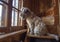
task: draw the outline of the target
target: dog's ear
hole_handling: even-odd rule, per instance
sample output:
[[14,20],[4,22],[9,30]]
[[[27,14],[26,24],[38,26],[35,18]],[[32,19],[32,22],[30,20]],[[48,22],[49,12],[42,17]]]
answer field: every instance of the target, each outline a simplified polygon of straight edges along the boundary
[[26,7],[22,7],[21,10],[22,13],[27,14],[32,14],[31,10],[30,9]]

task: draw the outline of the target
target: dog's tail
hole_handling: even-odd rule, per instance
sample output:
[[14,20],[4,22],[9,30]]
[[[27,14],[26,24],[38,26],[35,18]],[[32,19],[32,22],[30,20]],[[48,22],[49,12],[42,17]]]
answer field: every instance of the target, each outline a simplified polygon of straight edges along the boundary
[[48,36],[51,36],[58,41],[59,41],[59,39],[58,35],[47,33]]

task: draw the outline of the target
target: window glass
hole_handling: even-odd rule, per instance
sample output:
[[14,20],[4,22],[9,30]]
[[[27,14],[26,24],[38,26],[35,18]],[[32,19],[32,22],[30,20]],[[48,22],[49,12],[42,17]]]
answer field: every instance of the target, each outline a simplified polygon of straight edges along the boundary
[[7,5],[1,2],[0,3],[0,27],[6,27],[7,23]]
[[18,8],[18,0],[16,0],[16,8]]
[[12,3],[13,7],[18,8],[18,0],[13,0],[13,5]]
[[15,26],[17,26],[17,22],[18,16],[18,11],[14,9],[12,9],[12,24],[10,25]]
[[1,23],[2,21],[1,22],[2,18],[1,20],[2,14],[2,5],[0,5],[0,25],[1,27]]
[[12,3],[13,8],[12,11],[12,17],[11,22],[11,26],[21,26],[21,21],[22,23],[20,16],[19,16],[21,12],[19,11],[23,5],[22,2],[22,0],[13,0]]

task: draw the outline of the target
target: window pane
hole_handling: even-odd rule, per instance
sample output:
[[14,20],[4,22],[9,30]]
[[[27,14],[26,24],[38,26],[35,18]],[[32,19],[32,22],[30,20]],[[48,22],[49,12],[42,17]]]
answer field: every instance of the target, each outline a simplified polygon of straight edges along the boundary
[[16,0],[15,1],[13,0],[13,4],[11,5],[15,6],[15,2]]
[[18,8],[18,0],[13,0],[13,5],[12,3],[13,7]]
[[2,2],[0,2],[0,27],[6,27],[7,23],[7,5],[3,3],[2,5]]
[[2,5],[0,5],[0,25],[1,27],[1,23],[2,11]]
[[16,8],[18,8],[18,0],[16,0]]
[[17,22],[18,16],[18,11],[14,9],[12,11],[12,21],[11,26],[17,26]]

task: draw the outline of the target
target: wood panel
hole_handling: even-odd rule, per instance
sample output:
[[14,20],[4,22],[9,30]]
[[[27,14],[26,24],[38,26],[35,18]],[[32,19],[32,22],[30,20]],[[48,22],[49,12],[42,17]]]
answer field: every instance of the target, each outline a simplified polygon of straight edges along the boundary
[[0,32],[6,34],[4,33],[9,33],[10,32],[10,28],[8,27],[0,27]]
[[31,0],[31,9],[34,13],[34,15],[38,15],[39,13],[39,0]]
[[10,32],[13,32],[25,29],[25,27],[19,26],[13,26],[15,27],[10,27]]
[[59,11],[58,0],[56,0],[56,5],[54,11],[55,9],[55,25],[58,25],[59,23]]
[[60,25],[57,26],[57,31],[60,38]]
[[47,29],[49,33],[54,34],[58,34],[56,25],[52,25],[54,26],[47,26]]
[[[54,17],[54,25],[52,26],[48,26],[48,30],[52,33],[58,34],[57,30],[58,32],[57,27],[57,26],[59,23],[59,13],[58,4],[58,0],[55,0],[55,4],[50,8],[47,10],[46,16],[51,15],[55,16]],[[53,0],[53,2],[54,2],[54,1]]]
[[31,9],[31,0],[23,0],[23,6],[28,8]]
[[11,42],[11,37],[9,37],[7,38],[2,39],[4,40],[0,39],[0,42]]

